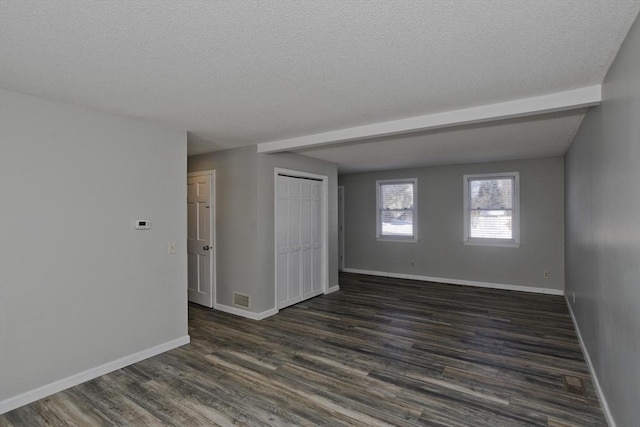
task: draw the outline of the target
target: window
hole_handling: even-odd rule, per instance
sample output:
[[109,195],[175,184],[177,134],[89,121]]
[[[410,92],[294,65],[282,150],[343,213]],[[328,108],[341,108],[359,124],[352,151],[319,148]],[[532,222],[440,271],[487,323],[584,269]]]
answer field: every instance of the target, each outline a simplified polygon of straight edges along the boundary
[[486,245],[515,247],[519,246],[520,241],[519,234],[519,172],[501,173],[464,176],[464,243],[472,245]]
[[377,181],[377,239],[382,240],[409,241],[415,242],[417,238],[417,203],[416,205],[417,181],[416,177],[408,179],[390,180]]

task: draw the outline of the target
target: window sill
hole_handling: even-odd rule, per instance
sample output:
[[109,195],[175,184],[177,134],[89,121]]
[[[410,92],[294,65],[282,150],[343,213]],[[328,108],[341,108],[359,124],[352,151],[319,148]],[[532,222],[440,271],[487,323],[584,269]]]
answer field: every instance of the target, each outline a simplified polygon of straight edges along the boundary
[[475,246],[481,246],[500,247],[519,248],[521,243],[517,242],[497,241],[489,241],[468,240],[463,242],[464,245]]
[[413,243],[417,243],[418,241],[417,239],[411,238],[391,237],[377,237],[376,239],[377,241],[392,242]]

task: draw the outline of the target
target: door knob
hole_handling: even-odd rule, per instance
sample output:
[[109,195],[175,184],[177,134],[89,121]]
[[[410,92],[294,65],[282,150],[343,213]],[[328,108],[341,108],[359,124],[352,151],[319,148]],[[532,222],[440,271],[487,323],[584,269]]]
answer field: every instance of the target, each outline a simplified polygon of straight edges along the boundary
[[209,245],[205,245],[204,247],[203,245],[203,250],[209,250],[210,248],[210,246]]

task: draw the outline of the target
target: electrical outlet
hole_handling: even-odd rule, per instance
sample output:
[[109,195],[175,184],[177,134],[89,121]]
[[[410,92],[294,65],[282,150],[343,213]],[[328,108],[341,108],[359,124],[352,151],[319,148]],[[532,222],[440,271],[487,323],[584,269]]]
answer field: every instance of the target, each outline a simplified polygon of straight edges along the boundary
[[576,300],[575,296],[575,292],[572,292],[572,301],[575,305]]
[[549,277],[549,273],[548,271],[544,271],[543,273],[543,277],[544,279],[548,279]]
[[176,253],[176,247],[175,242],[170,241],[169,243],[168,241],[168,253],[171,254]]
[[413,267],[415,266],[415,262],[413,261],[414,260],[410,261],[410,266]]

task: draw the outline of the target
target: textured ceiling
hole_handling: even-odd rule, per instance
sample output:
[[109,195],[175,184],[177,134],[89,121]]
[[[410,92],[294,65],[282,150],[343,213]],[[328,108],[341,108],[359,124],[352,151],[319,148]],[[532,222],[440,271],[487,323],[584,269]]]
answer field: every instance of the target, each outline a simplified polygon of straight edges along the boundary
[[[0,86],[9,89],[152,121],[189,131],[189,150],[191,154],[289,138],[384,121],[547,94],[601,83],[607,70],[640,7],[640,0],[430,1],[162,1],[49,1],[1,0],[0,5]],[[579,120],[563,116],[553,123],[554,132],[524,119],[522,123],[541,135],[518,139],[524,150],[518,155],[517,142],[504,140],[485,147],[479,141],[474,148],[480,156],[500,146],[511,146],[510,156],[544,155],[543,149],[531,149],[531,145],[553,145],[553,152],[561,152]],[[471,161],[445,153],[432,150],[453,133],[442,132],[407,138],[415,152],[404,160],[414,160],[421,139],[425,157],[450,158],[448,162]],[[478,139],[464,128],[454,133],[460,137]],[[355,157],[348,168],[360,169],[366,165]],[[510,137],[518,132],[504,132],[502,123],[495,136]],[[340,159],[324,149],[315,154]],[[459,143],[471,147],[471,139]]]

